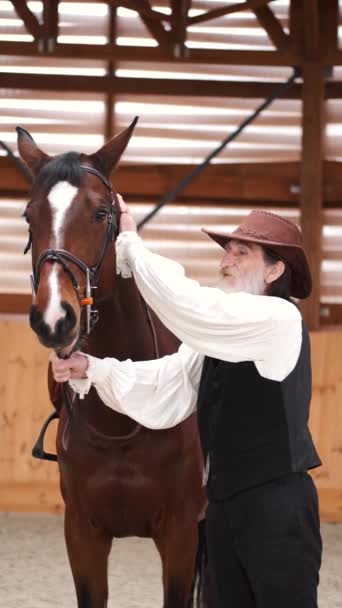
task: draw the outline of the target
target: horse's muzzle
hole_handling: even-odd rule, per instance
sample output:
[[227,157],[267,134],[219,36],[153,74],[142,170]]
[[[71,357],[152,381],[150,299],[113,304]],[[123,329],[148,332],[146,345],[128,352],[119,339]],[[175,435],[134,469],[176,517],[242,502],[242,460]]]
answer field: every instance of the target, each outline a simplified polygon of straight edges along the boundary
[[62,302],[61,306],[65,311],[65,316],[57,321],[53,330],[51,328],[44,320],[43,315],[37,305],[33,305],[30,310],[30,326],[37,335],[41,343],[46,347],[56,349],[63,349],[72,343],[75,338],[76,332],[76,315],[71,305],[67,302]]

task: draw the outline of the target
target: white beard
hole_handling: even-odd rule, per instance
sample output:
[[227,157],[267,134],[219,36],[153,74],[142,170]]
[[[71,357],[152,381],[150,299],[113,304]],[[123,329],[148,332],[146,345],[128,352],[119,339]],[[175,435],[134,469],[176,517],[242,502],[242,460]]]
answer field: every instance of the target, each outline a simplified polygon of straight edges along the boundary
[[247,275],[241,276],[233,269],[229,269],[229,272],[235,277],[233,282],[231,277],[225,275],[223,270],[220,271],[220,279],[217,285],[217,287],[226,293],[230,293],[243,292],[255,295],[263,295],[265,292],[265,285],[263,267]]

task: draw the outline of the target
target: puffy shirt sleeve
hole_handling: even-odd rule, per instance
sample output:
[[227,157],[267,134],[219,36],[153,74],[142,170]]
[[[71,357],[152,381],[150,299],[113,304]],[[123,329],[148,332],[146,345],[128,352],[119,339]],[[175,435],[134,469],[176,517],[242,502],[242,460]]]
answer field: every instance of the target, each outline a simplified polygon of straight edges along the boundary
[[129,359],[121,362],[113,358],[99,359],[86,354],[89,363],[86,380],[69,380],[71,387],[83,397],[94,386],[102,401],[109,407],[130,417],[146,427],[154,429],[168,428],[176,425],[192,414],[196,407],[197,394],[204,357],[185,345],[181,345],[177,353],[155,360],[140,362],[134,362]]
[[244,293],[225,293],[218,288],[201,286],[198,282],[186,277],[182,266],[149,251],[136,233],[127,231],[120,234],[116,242],[117,260],[117,273],[133,273],[137,285],[142,295],[164,324],[182,341],[198,353],[231,362],[254,361],[260,374],[270,379],[281,381],[292,371],[299,357],[302,338],[302,322],[300,312],[294,304],[280,298]]

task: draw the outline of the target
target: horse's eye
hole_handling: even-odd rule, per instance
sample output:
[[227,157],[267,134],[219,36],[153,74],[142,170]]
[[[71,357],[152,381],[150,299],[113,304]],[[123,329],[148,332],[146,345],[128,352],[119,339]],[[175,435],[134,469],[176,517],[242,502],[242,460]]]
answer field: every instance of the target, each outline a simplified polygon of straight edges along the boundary
[[98,209],[96,212],[95,217],[95,221],[100,222],[104,220],[107,216],[108,215],[108,211],[105,209]]

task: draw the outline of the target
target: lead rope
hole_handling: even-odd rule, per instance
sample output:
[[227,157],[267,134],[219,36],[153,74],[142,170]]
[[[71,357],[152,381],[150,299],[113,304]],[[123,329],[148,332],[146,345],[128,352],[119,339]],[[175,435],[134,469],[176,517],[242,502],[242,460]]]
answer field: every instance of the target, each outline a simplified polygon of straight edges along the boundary
[[144,309],[145,309],[146,316],[151,329],[154,347],[155,354],[155,358],[158,359],[160,358],[160,354],[159,352],[157,336],[155,326],[149,309],[148,306],[143,298],[141,297]]

